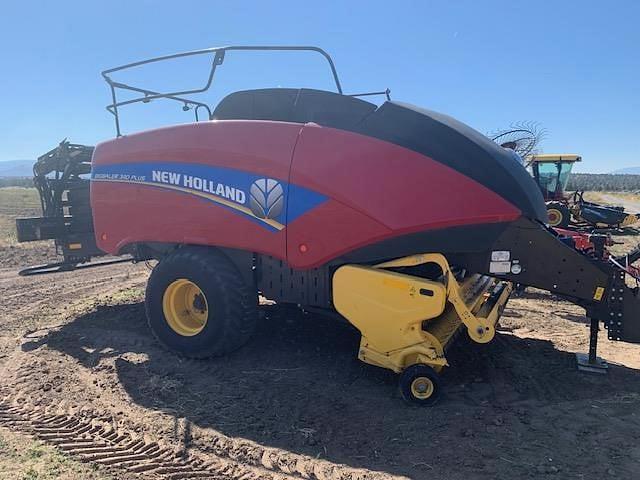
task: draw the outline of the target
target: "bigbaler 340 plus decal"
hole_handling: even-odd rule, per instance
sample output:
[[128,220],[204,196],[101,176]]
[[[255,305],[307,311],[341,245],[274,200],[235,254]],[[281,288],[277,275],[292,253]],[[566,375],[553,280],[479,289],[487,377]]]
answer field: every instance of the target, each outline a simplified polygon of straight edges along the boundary
[[[146,309],[150,328],[161,342],[181,354],[193,357],[220,355],[242,346],[253,332],[257,317],[258,295],[316,312],[339,313],[361,332],[360,360],[400,373],[401,392],[406,400],[429,406],[440,396],[439,374],[447,364],[446,350],[458,333],[465,330],[476,343],[490,342],[515,282],[543,288],[583,306],[592,322],[589,367],[599,366],[595,354],[599,320],[605,323],[610,339],[640,343],[639,289],[626,286],[625,276],[637,276],[637,270],[629,266],[640,254],[624,259],[610,257],[601,238],[566,235],[548,228],[545,203],[537,184],[513,156],[480,133],[445,115],[388,99],[379,107],[353,95],[344,95],[332,61],[324,51],[314,47],[220,47],[135,62],[103,73],[114,99],[108,109],[116,119],[117,137],[93,148],[63,144],[39,160],[34,174],[43,200],[44,218],[18,220],[20,239],[55,238],[66,260],[52,268],[27,269],[29,274],[94,265],[82,263],[102,254],[128,255],[135,261],[157,259],[146,291]],[[239,91],[227,96],[214,108],[189,96],[208,90],[228,51],[249,50],[305,50],[322,54],[329,62],[337,92],[282,88]],[[211,71],[203,89],[163,93],[113,80],[119,72],[164,60],[198,55],[211,55]],[[163,99],[175,101],[196,112],[196,122],[122,136],[119,109],[127,104]],[[116,98],[121,89],[140,96],[122,101]],[[47,162],[59,173],[51,179]]]

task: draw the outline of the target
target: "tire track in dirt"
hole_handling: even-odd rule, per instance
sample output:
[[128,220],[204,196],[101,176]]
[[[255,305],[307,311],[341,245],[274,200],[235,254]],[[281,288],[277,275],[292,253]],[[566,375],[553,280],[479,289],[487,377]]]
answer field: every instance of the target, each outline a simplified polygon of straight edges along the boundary
[[4,340],[9,340],[8,332],[28,329],[33,330],[47,329],[63,317],[66,311],[80,307],[95,299],[97,295],[106,296],[135,287],[143,287],[148,274],[147,269],[140,266],[118,265],[110,270],[60,273],[61,274],[26,277],[20,277],[15,269],[0,269],[0,290],[2,294],[2,301],[0,305],[0,319],[4,333],[0,339],[0,356],[2,353]]
[[3,291],[3,298],[8,306],[11,300],[13,310],[10,314],[17,319],[22,313],[32,313],[42,306],[51,304],[53,297],[58,305],[66,305],[70,301],[91,297],[86,294],[99,290],[102,294],[128,287],[132,284],[144,284],[147,275],[145,270],[127,265],[119,268],[118,271],[110,271],[102,277],[83,275],[78,275],[74,272],[60,274],[56,277],[47,276],[39,277],[19,277],[15,271],[0,271],[0,286]]
[[[44,376],[40,363],[23,363],[16,368],[4,371],[3,380],[13,387],[0,389],[0,424],[20,432],[30,434],[68,454],[87,462],[92,462],[145,478],[170,480],[203,478],[237,480],[298,480],[302,479],[321,480],[401,480],[406,478],[370,470],[351,467],[259,444],[255,442],[214,432],[208,434],[205,446],[196,440],[184,442],[151,434],[130,421],[117,422],[113,411],[96,411],[94,405],[65,398],[52,401],[43,399],[41,388]],[[65,378],[64,383],[77,383],[69,378]]]
[[180,452],[173,448],[161,445],[157,442],[146,440],[129,432],[120,431],[91,414],[81,417],[71,414],[62,414],[50,412],[43,408],[30,407],[25,403],[13,402],[6,397],[0,400],[0,424],[9,428],[32,435],[65,453],[77,457],[84,462],[91,462],[130,473],[139,475],[143,478],[155,478],[171,480],[200,478],[205,479],[263,479],[284,480],[292,477],[245,465],[230,460],[219,458],[205,460],[193,457],[181,458]]

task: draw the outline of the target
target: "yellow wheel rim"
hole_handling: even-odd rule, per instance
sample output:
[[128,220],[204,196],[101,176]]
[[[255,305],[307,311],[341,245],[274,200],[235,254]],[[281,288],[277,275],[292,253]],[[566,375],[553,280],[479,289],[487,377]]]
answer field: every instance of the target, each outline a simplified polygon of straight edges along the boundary
[[182,336],[193,336],[198,334],[205,328],[208,318],[208,305],[206,297],[203,292],[196,284],[189,280],[185,279],[177,279],[168,286],[165,291],[163,297],[163,312],[166,320],[171,329]]
[[434,389],[434,384],[430,378],[426,377],[417,377],[412,381],[411,386],[411,391],[413,396],[418,399],[423,400],[427,399],[433,395]]
[[562,221],[563,216],[561,211],[557,209],[553,208],[547,210],[548,216],[548,221],[550,226],[555,226],[559,225]]

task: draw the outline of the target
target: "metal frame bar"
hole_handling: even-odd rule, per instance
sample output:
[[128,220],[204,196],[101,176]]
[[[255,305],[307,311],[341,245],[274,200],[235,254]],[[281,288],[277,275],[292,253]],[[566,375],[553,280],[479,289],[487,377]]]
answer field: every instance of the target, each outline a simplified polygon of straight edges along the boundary
[[349,94],[349,96],[356,97],[370,96],[383,95],[386,97],[387,101],[390,101],[391,99],[390,95],[391,91],[388,87],[385,91],[370,92],[353,94]]
[[[163,98],[183,102],[185,110],[195,107],[196,122],[198,118],[198,108],[204,108],[211,119],[212,114],[211,109],[207,104],[189,99],[183,96],[205,92],[211,87],[217,66],[222,64],[227,51],[308,51],[320,53],[328,61],[338,94],[343,94],[342,89],[334,63],[329,54],[321,48],[313,46],[224,46],[204,49],[162,56],[131,63],[105,70],[101,74],[110,87],[112,103],[105,108],[114,115],[117,136],[121,136],[120,122],[118,108],[127,105],[140,102],[146,103],[154,99]],[[203,87],[189,90],[162,93],[130,85],[113,80],[110,75],[116,72],[152,63],[196,55],[210,55],[214,56],[206,83]],[[140,97],[118,102],[116,89],[126,90],[144,94]]]

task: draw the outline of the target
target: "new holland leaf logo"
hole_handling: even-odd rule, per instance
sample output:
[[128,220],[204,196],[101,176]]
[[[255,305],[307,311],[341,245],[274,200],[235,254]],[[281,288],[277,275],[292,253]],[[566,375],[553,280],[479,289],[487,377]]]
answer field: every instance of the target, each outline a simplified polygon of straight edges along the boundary
[[249,205],[254,215],[259,218],[264,219],[275,219],[281,214],[284,206],[284,192],[282,186],[278,181],[273,179],[263,178],[255,181],[250,188],[250,194]]

